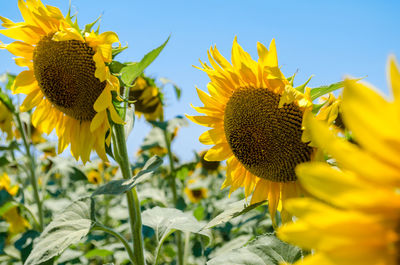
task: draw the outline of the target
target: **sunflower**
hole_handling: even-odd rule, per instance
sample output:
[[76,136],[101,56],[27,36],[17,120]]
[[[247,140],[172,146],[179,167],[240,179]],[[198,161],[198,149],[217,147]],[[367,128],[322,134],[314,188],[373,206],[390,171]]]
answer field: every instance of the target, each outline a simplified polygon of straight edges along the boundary
[[[230,193],[240,187],[244,187],[246,197],[253,193],[251,204],[268,199],[270,213],[273,221],[281,200],[300,195],[300,188],[294,170],[297,164],[311,160],[313,149],[301,140],[303,114],[313,107],[308,90],[304,93],[292,87],[292,83],[287,80],[279,69],[276,50],[275,41],[271,42],[269,50],[259,42],[257,46],[259,60],[255,61],[241,48],[235,37],[232,49],[232,65],[223,57],[215,47],[210,49],[208,55],[211,66],[200,61],[203,71],[207,73],[211,81],[207,86],[209,94],[197,89],[200,100],[204,103],[204,107],[192,107],[207,116],[186,116],[197,124],[213,128],[201,135],[199,141],[204,144],[215,145],[206,153],[205,160],[212,161],[221,161],[227,159],[227,176],[221,188],[230,187]],[[283,208],[282,217],[285,221],[289,219]]]
[[219,169],[221,164],[220,161],[209,161],[205,159],[205,155],[207,154],[207,151],[202,151],[199,155],[200,159],[199,160],[198,166],[197,164],[196,167],[199,168],[207,173],[210,173],[215,172]]
[[68,14],[65,18],[58,8],[50,6],[44,6],[40,0],[18,0],[18,6],[25,21],[15,23],[6,18],[1,17],[3,29],[0,33],[17,41],[7,45],[0,43],[0,48],[6,49],[14,55],[16,64],[22,67],[28,67],[28,70],[22,71],[16,78],[13,85],[13,92],[27,94],[19,110],[26,111],[35,108],[32,118],[33,125],[42,131],[48,134],[55,129],[59,138],[58,149],[59,154],[70,144],[72,154],[78,161],[80,157],[84,163],[89,160],[91,151],[95,150],[102,159],[107,160],[105,149],[105,143],[109,146],[111,139],[109,129],[108,112],[115,123],[123,123],[112,103],[112,91],[119,92],[119,80],[111,74],[106,63],[112,62],[112,44],[118,42],[118,36],[113,32],[106,32],[99,34],[94,31],[81,31]]
[[1,131],[7,134],[7,140],[13,139],[12,138],[12,134],[13,136],[12,129],[13,115],[5,105],[0,101],[0,127]]
[[[13,206],[13,207],[5,209],[4,213],[0,216],[9,224],[9,231],[11,235],[15,234],[20,233],[24,231],[28,228],[30,228],[30,225],[28,221],[20,214],[18,206]],[[20,186],[16,185],[11,186],[11,182],[10,178],[7,173],[3,173],[0,177],[0,190],[5,190],[10,196],[14,196],[18,194],[19,187]]]
[[102,182],[102,178],[100,172],[97,170],[94,169],[92,170],[87,174],[87,178],[90,183],[95,184],[100,184]]
[[207,198],[208,189],[204,187],[197,185],[196,180],[197,179],[193,179],[189,180],[187,185],[184,190],[185,194],[188,196],[189,200],[193,203],[197,203],[203,199]]
[[136,114],[140,117],[142,114],[147,120],[152,121],[156,120],[163,119],[163,105],[161,99],[161,95],[159,89],[156,85],[154,79],[142,75],[137,78],[134,84],[130,89],[129,94],[129,100],[134,101],[135,109]]
[[358,144],[356,145],[337,137],[325,125],[307,116],[305,120],[314,143],[335,159],[339,168],[320,162],[312,162],[301,165],[296,169],[299,179],[306,190],[316,198],[293,200],[287,202],[286,208],[299,219],[295,222],[282,227],[278,232],[279,238],[306,249],[314,249],[316,253],[304,259],[300,264],[366,264],[400,264],[400,154],[399,150],[400,138],[400,72],[394,58],[389,57],[389,79],[395,100],[387,100],[377,93],[370,85],[346,80],[343,93],[342,108],[344,125],[352,132]]
[[341,107],[341,98],[340,96],[336,98],[333,93],[329,93],[328,97],[321,97],[321,99],[326,101],[323,104],[316,117],[319,120],[325,121],[328,124],[333,125],[339,130],[344,130],[344,125],[342,120]]

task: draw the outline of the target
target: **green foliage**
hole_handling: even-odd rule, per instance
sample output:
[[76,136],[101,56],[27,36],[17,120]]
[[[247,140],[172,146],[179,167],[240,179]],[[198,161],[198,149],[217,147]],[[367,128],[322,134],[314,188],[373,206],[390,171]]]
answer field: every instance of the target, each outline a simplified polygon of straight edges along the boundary
[[170,37],[167,38],[167,39],[162,45],[146,54],[142,59],[140,62],[123,67],[120,72],[121,72],[121,79],[125,85],[130,86],[137,77],[156,59],[164,48],[168,41],[169,41]]
[[128,180],[124,179],[111,181],[104,185],[98,188],[92,195],[93,196],[105,194],[114,195],[118,195],[126,192],[130,190],[138,184],[144,181],[152,176],[157,169],[163,162],[161,158],[154,156],[147,161],[142,170],[138,172],[135,176]]
[[216,226],[227,222],[233,218],[234,218],[246,213],[251,210],[265,203],[267,201],[263,201],[250,205],[246,204],[246,200],[241,200],[243,201],[236,202],[228,206],[227,209],[210,221],[204,228],[205,229],[209,229]]
[[342,81],[340,82],[334,83],[330,85],[317,87],[316,88],[312,88],[310,92],[311,98],[312,102],[313,101],[319,97],[326,94],[334,91],[344,87],[344,82]]
[[35,242],[33,249],[26,261],[24,265],[35,265],[46,261],[60,254],[72,244],[76,243],[88,234],[93,223],[91,217],[93,207],[91,198],[86,197],[74,202],[57,215],[51,223],[46,228]]
[[287,263],[291,264],[293,263],[302,257],[301,249],[297,248],[279,240],[272,234],[261,236],[250,242],[247,246],[222,253],[216,257],[207,262],[207,265],[231,264],[240,265],[278,265]]

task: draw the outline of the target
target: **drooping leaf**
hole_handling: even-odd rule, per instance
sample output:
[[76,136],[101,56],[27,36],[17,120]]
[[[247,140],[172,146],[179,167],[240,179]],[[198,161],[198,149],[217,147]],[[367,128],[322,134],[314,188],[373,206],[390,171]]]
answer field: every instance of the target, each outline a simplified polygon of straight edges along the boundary
[[154,156],[148,160],[142,170],[138,172],[135,176],[130,179],[123,179],[111,181],[104,185],[98,188],[91,196],[95,196],[104,194],[113,195],[118,195],[126,192],[130,190],[138,184],[142,182],[153,175],[155,171],[162,163],[162,159],[157,156]]
[[262,201],[251,205],[247,205],[245,200],[240,200],[242,201],[236,202],[228,206],[226,210],[221,213],[209,222],[203,229],[208,229],[213,227],[227,222],[233,218],[234,218],[246,213],[251,210],[265,203],[267,201]]
[[173,81],[166,78],[160,78],[160,82],[161,81],[163,86],[168,85],[166,84],[171,84],[173,86],[175,93],[177,99],[179,100],[181,97],[181,91],[182,91],[180,87],[174,82]]
[[250,242],[247,246],[229,251],[221,254],[207,262],[207,265],[234,264],[237,265],[272,265],[291,264],[293,263],[302,257],[301,249],[281,241],[273,235],[267,235],[261,236]]
[[159,55],[164,48],[168,41],[169,41],[170,37],[167,38],[167,39],[162,45],[146,54],[142,59],[141,61],[135,64],[129,65],[121,69],[121,79],[123,83],[129,86],[132,85],[133,81],[155,60]]
[[40,237],[35,240],[33,249],[24,264],[27,265],[35,265],[46,261],[60,254],[72,244],[76,243],[89,233],[92,223],[91,216],[92,206],[92,199],[89,197],[85,197],[74,202],[67,207],[57,215],[56,215],[54,219],[45,229],[40,236]]

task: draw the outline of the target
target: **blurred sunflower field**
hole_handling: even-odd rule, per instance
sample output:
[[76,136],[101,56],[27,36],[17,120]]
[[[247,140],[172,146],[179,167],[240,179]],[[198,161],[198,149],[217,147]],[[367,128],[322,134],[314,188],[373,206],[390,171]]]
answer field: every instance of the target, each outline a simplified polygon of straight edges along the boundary
[[[348,69],[350,43],[342,46],[344,56],[334,55],[331,75],[323,79],[299,72],[289,55],[282,54],[274,17],[278,14],[294,14],[292,8],[280,9],[272,2],[269,10],[250,5],[240,9],[243,13],[228,26],[220,27],[228,12],[238,8],[237,2],[228,7],[220,3],[203,16],[204,6],[198,3],[187,6],[193,15],[184,34],[179,30],[184,23],[178,23],[175,16],[169,20],[178,25],[177,35],[183,42],[174,42],[174,32],[154,33],[159,45],[147,46],[145,34],[121,34],[107,25],[106,14],[91,20],[76,5],[61,3],[41,0],[8,0],[0,11],[0,56],[12,56],[4,65],[16,64],[0,75],[0,264],[42,265],[53,264],[96,264],[253,265],[337,265],[400,265],[400,70],[392,44],[396,38],[383,37],[386,29],[400,22],[388,15],[376,29],[374,22],[369,29],[379,37],[370,39],[373,46],[379,38],[384,40],[387,79],[390,96],[386,96],[370,84],[370,71]],[[119,10],[115,20],[133,19],[130,27],[140,28],[161,12],[144,9],[141,2],[133,12],[124,1],[107,4],[107,10]],[[269,23],[257,20],[268,13],[271,19],[271,37],[266,41],[260,37],[253,42],[243,25],[253,21],[264,27]],[[317,39],[304,41],[304,35],[290,34],[283,52],[308,41],[310,47],[328,36],[335,44],[335,36],[310,26]],[[197,38],[205,32],[218,39],[235,26],[239,31],[229,36],[229,47],[217,43],[208,48]],[[197,58],[208,58],[189,62],[203,79],[196,81],[193,74],[176,66],[178,62],[195,54],[198,43],[202,46]],[[176,54],[154,74],[147,68],[161,58],[169,47],[175,47]],[[368,37],[360,37],[359,51],[367,50],[370,60],[359,63],[369,67],[377,62],[368,45]],[[379,14],[384,10],[391,14],[399,4],[386,2],[375,9],[367,3],[363,10]],[[328,6],[346,19],[354,16],[365,19],[362,15],[344,10],[344,4]],[[328,58],[330,43],[325,40],[315,57]],[[346,35],[349,28],[338,24],[346,39],[355,42],[360,31]],[[146,45],[143,54],[130,58],[135,45]],[[128,45],[124,37],[134,35],[136,44]],[[335,76],[335,66],[351,76]],[[202,30],[196,30],[199,14],[203,20]],[[159,3],[159,9],[166,12],[172,7]],[[312,49],[305,49],[303,56],[311,58]],[[180,84],[181,76],[191,80],[189,84]],[[253,17],[245,12],[250,9],[258,15]],[[299,24],[308,23],[305,14]],[[183,17],[190,16],[179,7]],[[148,18],[137,21],[144,13]],[[205,1],[208,9],[213,3]]]

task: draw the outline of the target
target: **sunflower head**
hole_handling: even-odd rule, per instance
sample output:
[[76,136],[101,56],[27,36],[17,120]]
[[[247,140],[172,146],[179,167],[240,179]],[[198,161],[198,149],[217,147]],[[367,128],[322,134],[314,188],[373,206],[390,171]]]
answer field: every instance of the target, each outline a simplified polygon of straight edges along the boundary
[[271,42],[269,49],[260,43],[257,44],[258,60],[253,60],[249,54],[242,49],[235,38],[232,49],[232,63],[225,59],[215,47],[209,48],[208,57],[211,65],[201,62],[201,70],[207,73],[211,81],[207,86],[209,94],[198,89],[199,99],[204,103],[204,107],[194,107],[194,109],[207,116],[186,116],[197,124],[213,128],[201,135],[200,140],[203,144],[214,145],[207,153],[204,158],[209,161],[221,161],[227,159],[227,177],[222,187],[230,187],[230,192],[244,186],[246,197],[253,193],[252,203],[268,199],[272,218],[274,218],[280,199],[298,195],[297,181],[294,169],[300,163],[310,160],[313,149],[301,140],[303,114],[313,108],[308,89],[304,85],[299,89],[292,88],[292,83],[285,78],[278,65],[275,41]]
[[12,134],[12,129],[13,115],[5,105],[0,101],[0,127],[1,131],[7,134],[7,140],[8,140],[12,139],[13,133]]
[[204,159],[205,155],[206,155],[207,151],[202,151],[200,154],[200,158],[199,165],[200,167],[208,172],[212,172],[217,171],[220,166],[220,161],[209,161]]
[[287,201],[286,206],[289,212],[296,216],[296,222],[281,227],[277,232],[277,236],[286,241],[305,249],[315,252],[296,264],[400,264],[400,154],[399,150],[400,136],[400,69],[393,57],[389,57],[388,68],[388,79],[394,99],[388,100],[379,93],[369,84],[347,78],[344,83],[341,111],[346,129],[353,135],[357,144],[347,140],[316,118],[307,115],[304,120],[314,144],[324,151],[335,163],[335,167],[325,162],[310,162],[297,166],[296,172],[302,186],[311,196],[307,198]]
[[9,225],[9,233],[12,235],[24,232],[26,229],[31,227],[29,223],[21,214],[19,210],[18,206],[15,206],[4,212],[2,216],[6,221]]
[[197,179],[192,179],[188,181],[187,187],[185,187],[184,191],[187,196],[192,203],[197,203],[203,199],[207,198],[207,192],[208,192],[207,188],[197,185],[196,180]]
[[324,102],[322,103],[323,105],[316,116],[317,120],[321,120],[330,125],[334,125],[335,127],[336,128],[343,131],[345,128],[345,126],[342,119],[342,114],[341,103],[342,101],[341,96],[335,97],[333,93],[329,93],[328,97],[321,97],[321,98]]
[[87,174],[87,178],[90,183],[95,184],[100,184],[102,182],[102,178],[100,172],[97,170],[94,169],[92,170]]
[[10,178],[7,173],[4,172],[0,177],[0,190],[6,190],[11,196],[15,196],[18,192],[19,189],[18,185],[15,185],[11,186],[11,182]]
[[28,68],[17,76],[13,85],[13,92],[27,94],[20,111],[25,111],[35,108],[32,118],[33,125],[40,130],[48,134],[55,129],[59,138],[58,153],[62,152],[67,146],[71,144],[71,152],[76,159],[81,158],[83,162],[89,161],[91,150],[95,150],[102,159],[107,160],[105,152],[105,144],[110,145],[108,112],[114,123],[123,123],[113,106],[111,92],[119,93],[119,80],[111,74],[107,64],[112,61],[112,43],[119,43],[118,36],[113,32],[106,32],[99,34],[89,28],[81,30],[71,20],[70,16],[65,17],[57,7],[45,6],[40,1],[18,0],[18,6],[25,21],[16,23],[4,17],[0,17],[4,29],[0,33],[17,41],[6,45],[2,44],[0,48],[6,49],[17,57],[15,61],[17,65]]
[[142,75],[137,78],[134,84],[130,89],[129,94],[129,100],[134,101],[135,108],[135,112],[139,115],[144,115],[146,119],[150,121],[155,120],[162,119],[163,115],[163,105],[161,99],[161,94],[159,89],[156,85],[154,79]]

